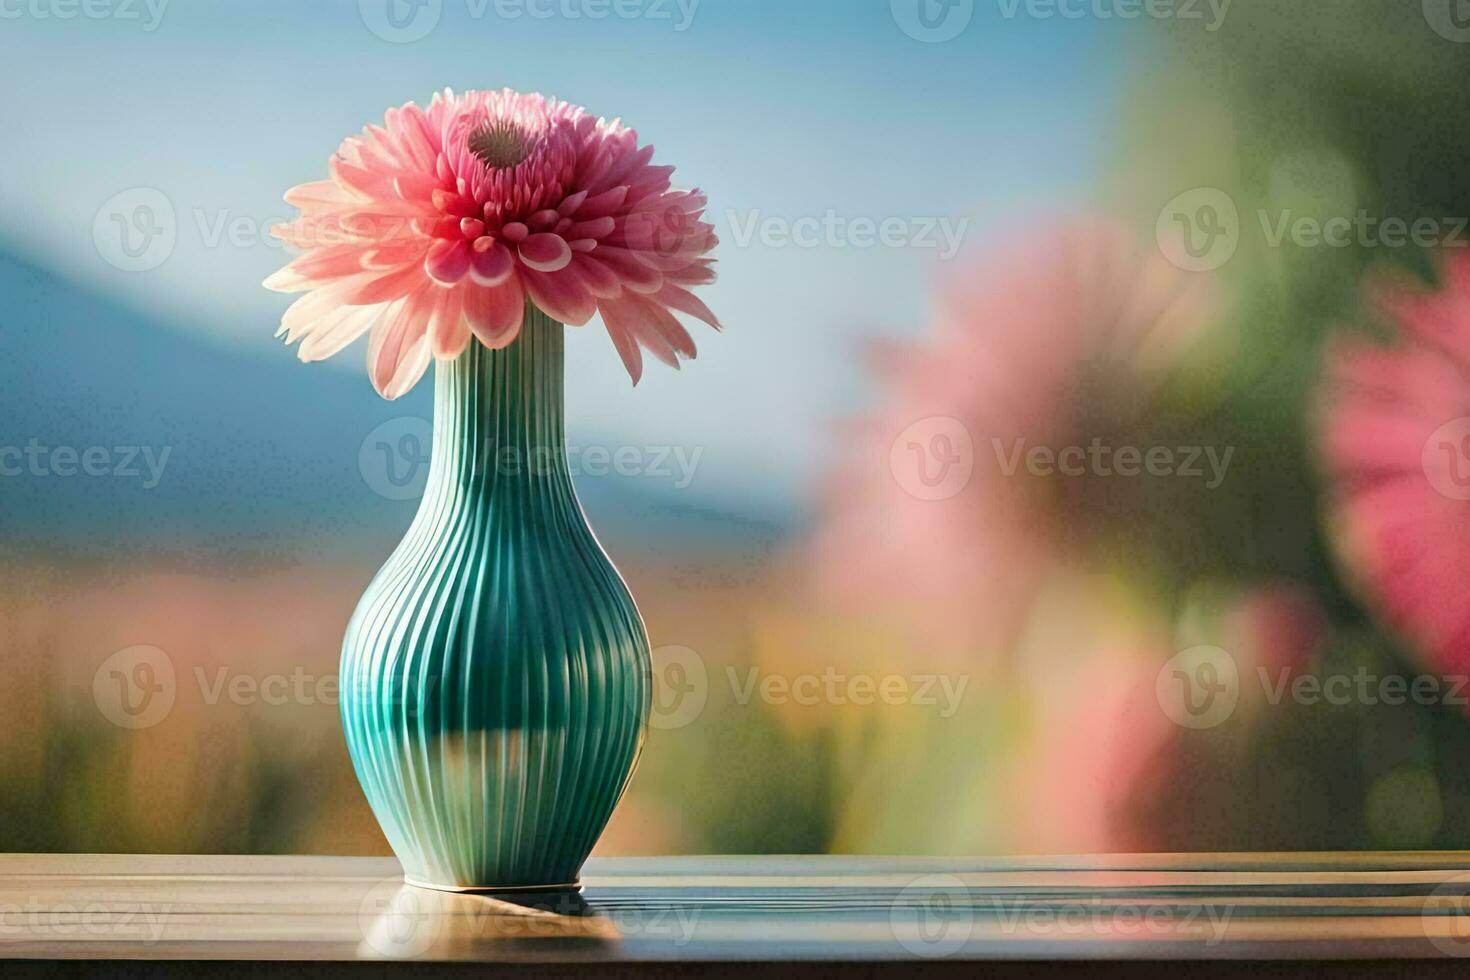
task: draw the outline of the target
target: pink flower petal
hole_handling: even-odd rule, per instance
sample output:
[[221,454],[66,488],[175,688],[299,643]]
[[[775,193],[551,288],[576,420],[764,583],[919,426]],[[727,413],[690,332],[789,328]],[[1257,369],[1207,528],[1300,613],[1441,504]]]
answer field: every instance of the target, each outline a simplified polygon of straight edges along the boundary
[[582,190],[565,198],[557,210],[562,215],[569,218],[575,216],[585,200],[588,198],[588,191]]
[[625,186],[619,186],[587,199],[575,213],[580,220],[588,220],[617,214],[622,208],[627,196],[629,188]]
[[341,306],[332,313],[310,325],[304,333],[297,353],[303,363],[323,360],[336,354],[375,326],[391,308],[387,305],[365,307]]
[[394,190],[400,198],[413,201],[430,202],[433,198],[434,192],[439,189],[438,181],[434,178],[426,175],[414,174],[401,174],[394,179]]
[[680,365],[678,355],[681,351],[688,357],[694,357],[694,345],[690,337],[668,312],[644,296],[629,292],[619,299],[602,301],[600,306],[605,323],[615,324],[618,329],[630,335],[662,362],[677,369]]
[[415,339],[401,356],[397,369],[382,394],[388,401],[396,400],[411,390],[421,379],[432,361],[429,339],[426,335]]
[[597,219],[575,222],[567,230],[565,237],[569,239],[591,238],[596,239],[601,239],[611,234],[616,226],[616,220],[608,215]]
[[345,297],[343,301],[355,305],[369,305],[386,302],[403,297],[421,285],[424,281],[420,265],[406,265],[365,282]]
[[607,266],[591,255],[577,254],[574,258],[571,268],[576,270],[581,277],[585,286],[592,295],[600,299],[617,297],[623,293],[622,285],[617,275]]
[[452,359],[462,353],[469,341],[471,332],[468,320],[463,314],[465,292],[476,287],[470,286],[461,288],[439,289],[439,296],[434,308],[428,332],[432,342],[433,355],[439,358]]
[[654,332],[676,353],[684,358],[693,359],[697,356],[697,348],[690,334],[665,307],[653,299],[630,293],[628,297],[644,307],[647,315],[645,321]]
[[590,254],[611,268],[626,288],[633,291],[648,294],[656,293],[662,286],[664,281],[662,273],[657,269],[641,261],[631,251],[619,247],[603,245]]
[[383,397],[392,400],[404,393],[422,376],[431,358],[426,331],[436,298],[434,288],[425,285],[414,293],[396,302],[373,331],[368,350],[369,373],[374,386]]
[[669,281],[653,297],[665,306],[698,318],[717,330],[721,329],[721,324],[706,304],[689,291]]
[[610,314],[605,301],[598,306],[608,333],[635,386],[641,380],[643,361],[639,345],[630,331],[620,325],[616,314]]
[[497,288],[474,287],[468,290],[465,298],[464,313],[475,336],[487,347],[497,349],[507,346],[521,331],[525,308],[525,291],[518,277],[512,277]]
[[544,273],[527,269],[522,271],[522,277],[532,302],[547,315],[563,323],[578,326],[584,325],[597,311],[597,302],[574,271],[568,269],[558,273]]
[[553,234],[535,234],[526,239],[519,245],[519,253],[522,263],[538,272],[553,273],[565,268],[571,262],[572,252],[565,239]]
[[284,313],[281,320],[281,332],[287,335],[288,343],[296,340],[305,333],[310,324],[333,312],[337,308],[346,305],[362,305],[348,303],[352,293],[362,287],[362,279],[343,281],[315,289],[299,297]]
[[713,260],[700,260],[680,270],[665,273],[665,279],[685,287],[693,285],[705,285],[715,282],[716,274],[712,266]]
[[376,197],[385,196],[384,192],[392,193],[392,183],[390,178],[349,162],[339,156],[330,161],[329,168],[339,183],[352,190],[366,197]]
[[304,211],[321,208],[334,209],[350,204],[355,198],[347,192],[343,186],[331,180],[306,183],[295,186],[287,191],[284,197],[286,203]]
[[488,249],[480,250],[477,246],[471,261],[470,275],[474,283],[482,286],[496,287],[506,282],[515,270],[515,258],[504,245],[494,241]]
[[424,269],[430,278],[443,285],[455,285],[470,272],[472,255],[469,243],[462,239],[452,241],[440,239],[430,246],[424,262]]

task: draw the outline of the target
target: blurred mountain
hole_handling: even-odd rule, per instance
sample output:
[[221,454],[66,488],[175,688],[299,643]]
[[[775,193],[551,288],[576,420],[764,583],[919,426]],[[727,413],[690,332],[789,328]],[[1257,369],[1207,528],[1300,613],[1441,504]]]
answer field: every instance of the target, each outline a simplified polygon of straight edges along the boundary
[[[76,285],[0,246],[0,415],[0,548],[84,557],[123,548],[128,554],[185,552],[203,560],[225,555],[386,555],[411,520],[418,500],[402,499],[385,477],[386,460],[360,466],[379,452],[412,451],[432,414],[430,382],[396,403],[380,400],[362,375],[302,365],[284,349],[271,358],[224,349]],[[673,537],[679,551],[773,542],[785,533],[782,520],[746,520],[671,479],[607,476],[577,480],[587,514],[611,551],[657,551]],[[273,322],[241,326],[241,330],[273,330]],[[403,473],[414,456],[393,461]]]

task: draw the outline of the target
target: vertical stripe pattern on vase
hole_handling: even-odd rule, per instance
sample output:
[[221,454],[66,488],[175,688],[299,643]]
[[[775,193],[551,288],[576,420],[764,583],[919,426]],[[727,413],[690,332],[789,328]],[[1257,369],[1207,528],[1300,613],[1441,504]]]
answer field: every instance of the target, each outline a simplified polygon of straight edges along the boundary
[[566,461],[563,405],[564,326],[530,307],[519,339],[501,351],[473,342],[459,358],[436,364],[434,437],[426,493],[406,536],[370,585],[347,628],[341,668],[341,706],[348,747],[364,791],[409,881],[449,888],[516,888],[572,884],[626,786],[641,745],[650,699],[651,672],[647,635],[634,601],[585,520]]

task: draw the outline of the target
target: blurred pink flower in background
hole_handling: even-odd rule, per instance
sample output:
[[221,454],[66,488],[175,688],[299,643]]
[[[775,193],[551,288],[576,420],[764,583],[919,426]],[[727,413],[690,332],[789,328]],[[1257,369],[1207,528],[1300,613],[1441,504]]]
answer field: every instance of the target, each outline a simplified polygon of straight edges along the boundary
[[1225,627],[1225,646],[1251,666],[1265,668],[1274,672],[1286,669],[1293,672],[1305,666],[1328,632],[1328,618],[1309,589],[1293,584],[1261,584],[1239,599],[1229,611]]
[[[1136,493],[1136,482],[1050,474],[1025,463],[1028,450],[1141,444],[1156,390],[1212,323],[1214,280],[1178,269],[1156,248],[1141,246],[1127,226],[1081,217],[1015,237],[941,285],[935,327],[923,342],[874,352],[882,399],[874,417],[855,426],[847,453],[826,487],[823,516],[805,557],[816,593],[766,638],[767,663],[836,664],[873,673],[937,671],[968,692],[952,717],[915,711],[822,712],[822,722],[868,752],[854,752],[851,800],[840,817],[837,847],[880,851],[918,835],[940,852],[1117,850],[1139,845],[1156,773],[1165,772],[1178,730],[1156,700],[1156,673],[1173,652],[1170,622],[1097,542],[1096,496]],[[862,740],[862,725],[883,724],[883,739]]]
[[1339,342],[1327,351],[1320,444],[1329,480],[1330,505],[1342,560],[1369,602],[1438,669],[1470,670],[1470,607],[1464,599],[1470,588],[1470,256],[1443,254],[1440,261],[1441,285],[1437,291],[1399,277],[1375,281],[1366,292],[1371,305],[1393,325],[1400,343],[1392,347],[1356,339]]
[[1048,587],[1016,656],[1022,674],[1016,695],[1028,705],[1026,729],[1032,736],[1020,745],[1004,779],[1013,835],[1007,844],[1010,850],[1031,853],[1134,851],[1150,849],[1151,836],[1143,817],[1156,795],[1158,780],[1168,772],[1180,730],[1168,718],[1155,696],[1156,673],[1172,652],[1168,625],[1153,610],[1128,599],[1126,591],[1105,580],[1078,578]]
[[910,349],[882,351],[883,404],[876,417],[857,426],[851,450],[828,487],[826,523],[815,544],[814,559],[825,594],[860,614],[900,614],[916,631],[923,647],[970,659],[1006,643],[1027,615],[1028,601],[1048,574],[1075,556],[1070,545],[1092,530],[1074,497],[1076,484],[1027,472],[1024,454],[1032,448],[1086,447],[1094,437],[1112,437],[1135,422],[1156,383],[1207,327],[1213,289],[1210,278],[1178,270],[1156,248],[1141,249],[1129,229],[1108,221],[1073,219],[999,246],[989,258],[942,285],[937,326],[929,338]]
[[[922,843],[926,853],[1069,853],[1146,849],[1150,825],[1143,820],[1157,797],[1159,775],[1169,773],[1178,732],[1155,698],[1155,678],[1171,649],[1169,622],[1111,575],[1057,575],[1034,598],[1034,614],[1009,649],[1012,671],[1004,681],[989,683],[958,662],[937,671],[942,686],[961,695],[952,703],[799,708],[782,710],[793,731],[811,736],[815,726],[826,726],[835,777],[842,780],[833,851],[892,853]],[[794,612],[781,631],[765,636],[768,669],[817,669],[810,663],[792,668],[786,652],[820,658],[846,672],[922,677],[924,652],[912,650],[889,636],[835,620],[821,622]]]

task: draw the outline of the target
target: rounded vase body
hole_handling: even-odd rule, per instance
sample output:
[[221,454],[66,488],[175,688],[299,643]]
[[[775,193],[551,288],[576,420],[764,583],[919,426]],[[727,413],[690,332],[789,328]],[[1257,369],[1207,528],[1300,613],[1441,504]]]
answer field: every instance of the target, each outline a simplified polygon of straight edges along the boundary
[[630,593],[589,527],[575,495],[563,447],[563,326],[528,307],[525,327],[509,348],[493,351],[472,340],[464,355],[436,365],[434,434],[429,477],[419,510],[406,536],[366,591],[346,631],[341,666],[341,709],[348,747],[365,794],[410,882],[439,888],[518,890],[572,885],[626,786],[641,746],[650,703],[651,665],[647,633]]

